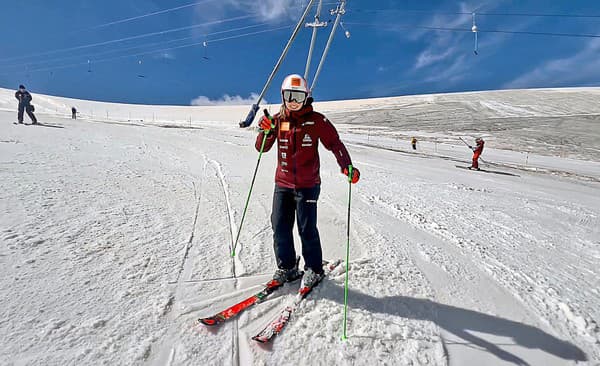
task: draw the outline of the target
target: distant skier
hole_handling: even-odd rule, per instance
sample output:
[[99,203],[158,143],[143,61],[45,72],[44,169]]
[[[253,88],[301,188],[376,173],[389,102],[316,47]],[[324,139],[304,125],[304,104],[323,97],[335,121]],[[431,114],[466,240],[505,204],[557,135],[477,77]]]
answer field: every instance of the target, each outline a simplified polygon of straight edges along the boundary
[[411,143],[413,150],[416,150],[417,141],[416,137],[412,137],[411,142]]
[[[257,137],[255,147],[259,152],[266,133],[264,152],[269,151],[276,140],[278,147],[278,162],[276,171],[271,222],[273,230],[274,248],[278,268],[273,277],[281,283],[299,278],[303,274],[297,269],[293,235],[294,219],[296,218],[299,233],[302,243],[302,253],[305,263],[302,285],[311,286],[317,283],[323,276],[321,243],[317,226],[317,202],[320,192],[319,158],[318,149],[319,141],[334,154],[343,174],[349,176],[349,167],[352,163],[348,152],[331,122],[323,115],[314,111],[306,80],[299,75],[293,74],[285,78],[281,87],[282,105],[280,111],[270,119],[264,116],[260,122],[261,131]],[[358,169],[352,168],[352,183],[358,182],[360,174]]]
[[32,98],[31,94],[27,91],[24,85],[19,85],[19,89],[15,94],[15,98],[19,101],[18,108],[18,123],[23,125],[23,115],[25,111],[32,121],[32,124],[38,124],[37,120],[33,112],[35,108],[31,104]]
[[77,111],[78,110],[74,107],[71,108],[72,115],[72,119],[76,119]]
[[478,166],[478,160],[483,150],[484,146],[484,141],[481,137],[477,137],[475,141],[476,143],[476,147],[470,146],[469,147],[474,152],[472,160],[472,166],[468,168],[470,169],[481,170]]

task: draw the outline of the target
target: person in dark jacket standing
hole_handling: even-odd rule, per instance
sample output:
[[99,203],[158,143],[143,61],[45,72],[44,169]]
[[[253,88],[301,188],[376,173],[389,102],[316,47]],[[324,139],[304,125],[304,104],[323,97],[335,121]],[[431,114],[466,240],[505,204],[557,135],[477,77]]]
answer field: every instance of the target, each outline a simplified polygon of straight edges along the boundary
[[72,115],[72,119],[76,119],[77,111],[78,110],[74,107],[71,108]]
[[[302,244],[302,254],[305,262],[302,286],[314,286],[323,276],[321,243],[317,226],[317,202],[320,192],[320,167],[318,149],[319,142],[334,154],[342,173],[348,176],[352,161],[333,124],[323,115],[314,111],[306,80],[299,75],[291,74],[284,79],[281,89],[283,103],[280,112],[270,119],[265,116],[260,121],[261,132],[257,136],[255,147],[259,152],[266,133],[264,152],[269,151],[276,141],[278,146],[278,162],[276,171],[271,222],[273,230],[274,248],[278,268],[272,278],[282,283],[294,280],[303,275],[296,267],[296,256],[293,238],[293,228],[295,219]],[[357,183],[360,176],[359,170],[353,167],[351,181]]]
[[18,123],[23,125],[23,115],[25,111],[30,118],[32,120],[32,124],[38,124],[37,120],[33,112],[33,106],[31,105],[32,97],[30,93],[26,89],[24,85],[20,85],[18,90],[15,94],[15,98],[19,101],[18,108]]

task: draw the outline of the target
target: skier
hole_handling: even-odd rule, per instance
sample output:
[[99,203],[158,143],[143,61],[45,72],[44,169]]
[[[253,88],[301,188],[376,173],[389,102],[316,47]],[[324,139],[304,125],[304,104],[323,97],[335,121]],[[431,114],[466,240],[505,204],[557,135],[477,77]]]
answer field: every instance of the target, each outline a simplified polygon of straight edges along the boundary
[[32,124],[38,124],[37,119],[33,113],[34,109],[33,105],[30,104],[32,97],[30,93],[26,89],[24,85],[19,85],[19,89],[15,94],[15,98],[19,101],[18,108],[18,123],[23,125],[23,114],[25,110],[32,121]]
[[481,170],[478,166],[478,160],[483,150],[484,146],[484,140],[480,137],[479,137],[475,139],[476,145],[475,147],[471,146],[468,147],[474,152],[472,160],[472,166],[469,167],[469,169]]
[[74,107],[71,108],[72,114],[72,119],[76,119],[77,109]]
[[416,149],[417,140],[416,137],[412,137],[411,142],[411,143],[413,150],[417,150]]
[[[317,226],[317,202],[320,191],[319,159],[318,148],[319,141],[334,154],[343,174],[349,175],[351,159],[334,126],[325,116],[313,110],[312,101],[306,80],[301,75],[293,74],[285,78],[281,86],[282,105],[279,112],[270,119],[265,115],[260,122],[261,131],[257,137],[255,147],[259,152],[266,133],[264,152],[269,151],[277,139],[278,151],[278,162],[276,171],[271,222],[273,230],[274,248],[278,268],[272,278],[282,283],[294,280],[302,276],[302,272],[297,269],[293,235],[294,218],[296,218],[299,233],[302,243],[302,254],[305,262],[302,286],[311,287],[320,281],[323,275],[321,243]],[[359,169],[352,168],[351,183],[357,183],[360,176]]]

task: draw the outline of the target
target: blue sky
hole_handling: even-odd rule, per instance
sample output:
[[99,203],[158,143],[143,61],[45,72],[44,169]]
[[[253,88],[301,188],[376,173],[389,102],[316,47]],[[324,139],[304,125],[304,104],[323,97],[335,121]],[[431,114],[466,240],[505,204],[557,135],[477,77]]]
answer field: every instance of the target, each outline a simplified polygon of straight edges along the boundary
[[[130,103],[187,105],[192,104],[251,103],[262,88],[307,0],[128,0],[8,1],[0,14],[0,87],[15,88],[22,82],[33,92],[85,99]],[[582,86],[600,86],[600,37],[570,37],[492,32],[488,31],[559,33],[600,35],[600,1],[500,0],[476,1],[433,1],[349,0],[343,22],[351,37],[344,37],[343,29],[339,28],[314,92],[315,100],[331,100],[494,89]],[[311,32],[303,27],[266,97],[268,101],[279,101],[279,86],[285,74],[304,72]],[[474,55],[474,33],[457,30],[471,28],[473,10],[479,27],[478,55]],[[311,77],[331,27],[320,31]],[[329,11],[336,1],[326,0],[321,20],[330,20]],[[590,17],[519,16],[514,14],[534,14],[586,15]],[[432,30],[427,27],[456,30]]]

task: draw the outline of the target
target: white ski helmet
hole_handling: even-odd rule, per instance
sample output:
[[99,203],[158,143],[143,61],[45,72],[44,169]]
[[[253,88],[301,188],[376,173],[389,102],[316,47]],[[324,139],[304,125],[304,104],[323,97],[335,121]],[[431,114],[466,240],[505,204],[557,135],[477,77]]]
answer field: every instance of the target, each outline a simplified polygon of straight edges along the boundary
[[283,90],[301,91],[309,95],[309,89],[306,80],[301,76],[297,74],[291,74],[286,77],[283,81],[281,88],[281,92],[285,91]]
[[294,101],[303,105],[305,104],[308,98],[310,92],[306,80],[301,76],[296,74],[292,74],[285,78],[282,84],[281,91],[282,101],[285,103]]

